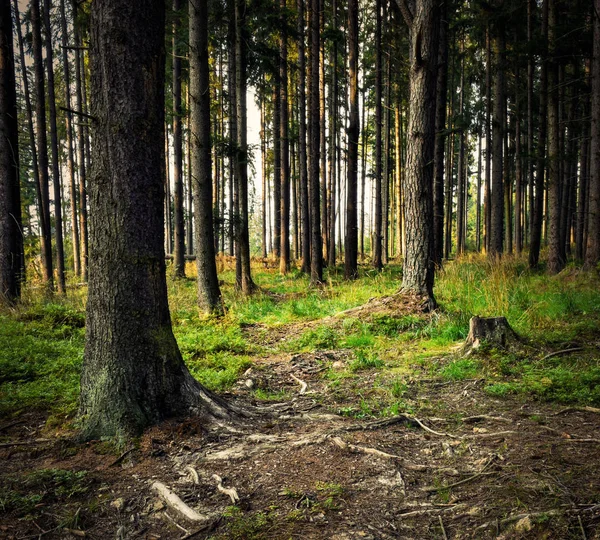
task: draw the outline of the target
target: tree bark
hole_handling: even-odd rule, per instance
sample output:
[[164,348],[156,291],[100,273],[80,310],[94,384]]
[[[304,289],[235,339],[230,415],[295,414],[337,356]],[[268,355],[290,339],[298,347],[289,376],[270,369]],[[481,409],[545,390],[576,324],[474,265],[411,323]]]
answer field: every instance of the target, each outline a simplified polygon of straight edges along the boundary
[[80,415],[83,439],[137,435],[146,427],[171,416],[195,413],[210,418],[229,418],[231,413],[227,405],[196,382],[185,366],[172,332],[167,299],[163,245],[163,181],[161,173],[164,139],[164,1],[96,0],[92,3],[90,48],[93,128],[93,156],[90,183],[90,276],[86,326],[86,344],[81,381]]
[[40,203],[40,221],[42,252],[43,278],[48,292],[52,291],[54,287],[52,252],[48,164],[46,116],[44,72],[42,56],[41,19],[39,0],[31,0],[32,45],[34,58],[35,89],[36,99],[36,134],[38,154],[38,166],[41,198]]
[[0,304],[11,304],[20,298],[24,267],[21,216],[18,134],[15,67],[13,48],[12,19],[10,2],[2,2],[0,6]]
[[319,89],[319,61],[320,39],[319,14],[319,0],[310,0],[309,21],[309,36],[310,66],[308,82],[309,92],[308,101],[309,159],[308,179],[309,183],[311,245],[311,276],[310,281],[313,286],[322,283],[323,277],[323,262],[320,212],[319,169],[320,147]]
[[302,258],[302,272],[307,274],[310,273],[310,261],[311,257],[310,238],[310,222],[309,209],[307,157],[306,128],[306,69],[305,46],[305,29],[304,0],[297,0],[298,16],[298,52],[299,74],[298,96],[299,132],[299,149],[298,153],[300,180],[301,232]]
[[[81,273],[82,279],[85,283],[88,278],[88,224],[87,201],[87,180],[86,149],[87,141],[86,132],[82,122],[78,122],[77,132],[78,148],[79,195],[79,218],[81,262]],[[84,111],[84,93],[82,81],[84,77],[83,64],[82,57],[83,51],[79,49],[75,52],[76,68],[75,78],[76,88],[76,107],[78,111]],[[82,47],[81,33],[77,19],[77,15],[78,5],[77,0],[73,0],[72,3],[75,22],[74,25],[74,33],[75,43],[77,47]]]
[[194,195],[194,208],[198,303],[200,309],[209,314],[223,314],[223,307],[216,266],[212,199],[210,97],[209,78],[210,80],[208,41],[208,5],[206,0],[189,2],[189,47],[190,69],[190,118],[191,170]]
[[181,63],[182,50],[180,46],[178,33],[181,25],[181,0],[173,0],[172,49],[173,82],[172,86],[173,112],[172,128],[173,136],[173,161],[174,209],[174,278],[185,278],[185,240],[184,207],[183,169],[182,104],[182,86]]
[[289,152],[288,123],[289,123],[288,102],[288,53],[285,9],[286,11],[286,0],[280,0],[280,24],[281,28],[279,73],[280,91],[280,123],[279,128],[280,134],[281,184],[280,215],[281,220],[280,241],[280,273],[286,275],[290,269],[290,175]]
[[504,184],[503,155],[505,110],[506,100],[504,75],[506,42],[505,31],[502,21],[497,21],[493,29],[492,44],[494,63],[492,141],[492,167],[491,190],[491,220],[489,254],[493,256],[501,255],[503,251],[504,199]]
[[436,133],[434,145],[434,188],[433,192],[434,218],[434,261],[437,266],[441,265],[444,253],[444,152],[446,137],[445,133],[446,125],[448,62],[448,36],[449,30],[448,7],[448,1],[444,0],[441,5],[441,15],[437,75],[436,104],[435,129]]
[[358,35],[359,31],[358,12],[358,0],[349,0],[348,7],[348,33],[350,104],[350,117],[348,129],[348,150],[347,183],[345,250],[344,256],[345,266],[345,279],[355,279],[358,275],[358,234],[357,211],[358,153],[358,146],[360,134],[359,104],[358,97],[358,62],[359,50]]
[[433,309],[436,305],[433,293],[434,275],[433,248],[433,159],[435,132],[435,99],[439,32],[438,28],[439,16],[439,3],[435,0],[417,0],[410,27],[410,61],[409,76],[411,109],[408,130],[407,168],[405,198],[406,202],[406,255],[403,268],[403,289],[426,297],[428,308]]
[[73,268],[75,276],[81,276],[81,261],[79,228],[77,206],[77,185],[75,175],[75,165],[74,160],[73,137],[72,114],[70,79],[71,81],[68,50],[68,36],[65,0],[61,0],[60,3],[62,42],[63,68],[65,92],[66,120],[67,167],[69,182],[69,192],[71,216],[71,227],[73,250]]
[[542,37],[539,96],[539,115],[537,159],[535,186],[535,198],[530,236],[529,264],[530,268],[538,267],[542,235],[542,226],[544,210],[544,178],[546,162],[547,109],[548,95],[548,69],[547,48],[548,26],[548,0],[544,0],[542,6]]
[[238,231],[236,236],[238,243],[237,257],[239,258],[239,272],[236,277],[238,286],[245,295],[251,294],[256,288],[251,276],[249,235],[248,196],[248,179],[247,110],[246,101],[247,79],[247,50],[246,4],[244,0],[235,0],[235,50],[236,62],[235,69],[237,135],[237,146],[235,166],[236,170],[236,187],[239,200]]
[[593,49],[591,95],[591,137],[590,148],[589,209],[587,247],[585,261],[585,268],[590,269],[597,267],[600,260],[600,0],[594,0],[593,19]]
[[382,94],[382,55],[381,51],[382,43],[381,35],[382,31],[382,18],[381,14],[382,6],[382,0],[376,0],[375,59],[375,162],[374,166],[375,182],[374,188],[375,192],[374,229],[372,236],[373,267],[377,270],[381,270],[383,266],[382,261],[382,229],[383,225],[382,192],[382,105],[383,101]]
[[560,171],[559,116],[558,73],[558,64],[556,48],[556,35],[557,13],[555,0],[548,0],[548,27],[549,59],[548,74],[548,108],[547,112],[548,124],[548,207],[549,211],[548,236],[548,273],[555,274],[560,272],[565,266],[564,248],[561,244],[560,237],[560,196],[561,184]]

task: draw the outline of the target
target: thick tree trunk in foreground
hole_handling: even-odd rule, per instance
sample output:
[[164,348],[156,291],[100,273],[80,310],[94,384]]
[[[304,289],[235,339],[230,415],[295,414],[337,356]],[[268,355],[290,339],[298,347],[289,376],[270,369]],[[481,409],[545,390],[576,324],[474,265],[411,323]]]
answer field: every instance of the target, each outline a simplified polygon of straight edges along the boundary
[[18,129],[17,114],[11,9],[9,2],[2,2],[0,9],[0,303],[11,303],[20,297],[23,263],[23,249],[21,229],[21,210],[19,176]]
[[164,147],[164,1],[122,0],[94,0],[91,13],[91,113],[96,119],[93,123],[93,156],[90,183],[90,269],[86,329],[86,346],[81,382],[80,413],[84,439],[138,434],[146,427],[170,416],[194,413],[211,417],[228,417],[230,412],[226,404],[208,392],[192,378],[184,364],[172,332],[167,299],[163,241],[163,180],[161,175]]
[[374,224],[374,230],[372,234],[372,247],[373,259],[372,264],[375,269],[381,270],[383,266],[382,258],[382,229],[383,225],[382,206],[382,109],[383,105],[382,88],[382,64],[381,41],[382,26],[381,15],[381,0],[376,0],[376,19],[375,52],[376,57],[375,64],[375,159],[374,171],[375,177],[374,183],[375,195]]
[[435,130],[436,76],[437,71],[439,6],[437,0],[417,0],[412,21],[407,20],[410,28],[410,114],[407,137],[408,141],[405,199],[406,239],[406,254],[403,267],[403,289],[427,297],[429,309],[436,306],[433,294],[434,274],[433,249],[433,161]]
[[215,244],[213,224],[210,132],[211,128],[210,112],[208,33],[208,4],[204,0],[197,3],[189,2],[190,85],[191,169],[194,198],[194,209],[198,302],[200,309],[208,313],[222,313],[223,309],[215,259]]
[[280,257],[279,266],[281,274],[286,274],[290,269],[290,243],[289,239],[290,227],[290,177],[289,154],[288,123],[289,123],[288,104],[288,59],[287,34],[285,30],[286,18],[284,13],[286,8],[286,0],[280,0],[280,22],[281,26],[279,76],[280,86],[280,116],[279,137],[281,168],[281,200],[276,204],[280,204]]

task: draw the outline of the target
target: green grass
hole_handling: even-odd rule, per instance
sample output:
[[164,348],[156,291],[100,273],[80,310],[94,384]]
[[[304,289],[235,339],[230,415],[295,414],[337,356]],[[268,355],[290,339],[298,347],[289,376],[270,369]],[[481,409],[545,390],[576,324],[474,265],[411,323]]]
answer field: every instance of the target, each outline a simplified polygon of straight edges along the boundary
[[[361,266],[359,279],[346,283],[339,268],[327,270],[323,287],[311,288],[306,277],[295,271],[286,277],[261,267],[254,269],[254,278],[261,291],[247,299],[234,289],[234,273],[226,268],[220,275],[227,314],[222,320],[200,317],[195,300],[196,288],[193,265],[188,265],[189,280],[167,280],[174,331],[184,359],[194,376],[209,388],[220,392],[231,388],[257,355],[344,349],[350,352],[349,366],[341,372],[324,371],[332,388],[342,388],[365,376],[365,371],[379,371],[388,383],[383,383],[378,408],[367,399],[353,406],[356,414],[367,415],[369,410],[400,410],[412,405],[406,401],[405,377],[437,376],[450,380],[485,377],[487,393],[497,396],[514,395],[561,402],[600,403],[600,368],[598,357],[590,352],[541,360],[547,352],[598,341],[600,322],[600,281],[597,276],[569,267],[556,277],[529,270],[524,259],[506,257],[497,265],[480,256],[467,256],[446,265],[436,278],[435,293],[441,309],[435,314],[378,314],[324,318],[397,291],[401,281],[401,267],[392,264],[380,273]],[[76,410],[83,353],[85,288],[76,288],[65,298],[55,297],[51,302],[37,297],[34,289],[26,289],[23,305],[15,310],[0,312],[0,414],[7,415],[31,408],[43,409],[63,418]],[[483,349],[472,358],[456,358],[456,346],[466,338],[470,316],[504,316],[529,345],[528,353],[518,354]],[[257,399],[279,399],[278,392],[263,388]],[[270,334],[279,332],[285,339],[269,344]],[[288,337],[286,325],[296,325]]]

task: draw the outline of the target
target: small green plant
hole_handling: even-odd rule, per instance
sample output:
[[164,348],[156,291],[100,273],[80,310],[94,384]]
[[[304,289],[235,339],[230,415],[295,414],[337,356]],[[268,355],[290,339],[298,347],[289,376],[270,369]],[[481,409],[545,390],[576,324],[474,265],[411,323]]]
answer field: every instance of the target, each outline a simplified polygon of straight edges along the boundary
[[355,351],[355,359],[350,363],[349,367],[350,371],[354,372],[362,370],[373,369],[379,368],[384,366],[384,362],[372,351],[366,351],[363,349],[359,349]]
[[270,517],[263,512],[259,512],[251,514],[244,513],[238,506],[229,506],[224,513],[224,517],[227,518],[227,538],[234,540],[257,540],[264,537],[263,532],[264,528],[269,524]]

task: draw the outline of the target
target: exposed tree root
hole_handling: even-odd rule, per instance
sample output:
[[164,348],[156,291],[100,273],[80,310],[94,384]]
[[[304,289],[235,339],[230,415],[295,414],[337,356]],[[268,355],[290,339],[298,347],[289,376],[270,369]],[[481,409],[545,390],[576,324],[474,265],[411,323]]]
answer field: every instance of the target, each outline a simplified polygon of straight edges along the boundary
[[558,351],[553,352],[549,354],[548,354],[541,359],[541,361],[544,361],[550,358],[561,355],[584,350],[584,348],[582,347],[573,347],[575,348],[570,348]]
[[300,379],[294,375],[290,373],[290,377],[295,381],[300,384],[301,387],[299,392],[300,394],[304,394],[306,391],[308,386],[306,382]]
[[227,488],[223,487],[222,483],[222,479],[218,474],[213,474],[212,477],[217,483],[217,490],[222,493],[230,497],[231,500],[234,505],[240,501],[240,498],[235,488]]
[[187,472],[195,485],[199,485],[200,481],[199,476],[197,472],[192,466],[189,465],[185,467],[184,472]]
[[166,504],[188,520],[196,522],[208,521],[212,516],[203,515],[194,510],[184,502],[173,492],[167,488],[167,486],[160,482],[154,482],[151,487],[155,491],[156,491]]
[[600,414],[600,408],[597,408],[589,406],[584,406],[580,407],[569,407],[555,413],[550,416],[556,416],[564,414],[571,412],[588,412],[593,413]]
[[486,469],[496,460],[497,456],[493,455],[484,466],[481,471],[469,477],[454,483],[443,486],[435,487],[428,487],[424,489],[427,492],[434,492],[441,491],[449,489],[459,486],[472,481],[480,477],[485,474]]

